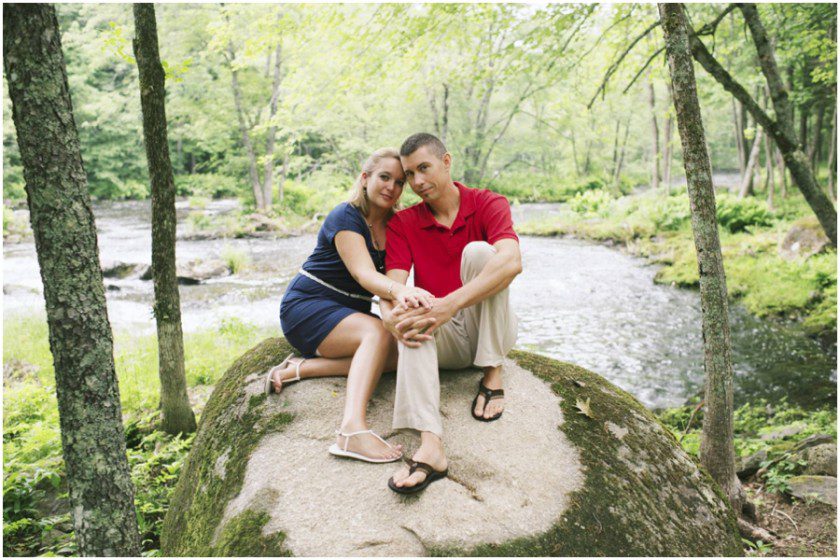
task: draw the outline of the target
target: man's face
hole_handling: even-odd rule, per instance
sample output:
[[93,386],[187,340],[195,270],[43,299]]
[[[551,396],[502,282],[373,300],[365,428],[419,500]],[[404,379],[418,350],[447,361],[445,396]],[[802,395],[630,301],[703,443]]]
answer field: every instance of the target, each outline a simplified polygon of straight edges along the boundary
[[401,160],[406,177],[413,191],[424,201],[433,201],[440,197],[444,189],[451,181],[450,171],[451,157],[447,152],[441,159],[432,152],[429,146],[424,146],[407,156],[402,156]]

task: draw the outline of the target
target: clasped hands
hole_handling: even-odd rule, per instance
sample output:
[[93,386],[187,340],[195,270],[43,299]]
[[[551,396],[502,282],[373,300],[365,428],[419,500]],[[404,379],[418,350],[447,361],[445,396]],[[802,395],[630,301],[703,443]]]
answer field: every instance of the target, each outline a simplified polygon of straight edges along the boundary
[[457,310],[448,298],[436,298],[427,291],[414,287],[406,287],[395,299],[396,306],[388,313],[383,313],[383,322],[386,328],[400,342],[411,348],[419,347],[424,341],[432,340],[434,331],[452,318]]

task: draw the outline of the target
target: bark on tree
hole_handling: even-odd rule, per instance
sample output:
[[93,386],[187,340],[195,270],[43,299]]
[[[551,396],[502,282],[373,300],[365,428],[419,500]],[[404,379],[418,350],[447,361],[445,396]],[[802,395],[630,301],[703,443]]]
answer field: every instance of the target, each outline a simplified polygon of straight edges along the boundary
[[758,163],[763,133],[762,128],[757,128],[755,136],[747,164],[739,189],[739,198],[744,198],[752,193],[754,183],[753,176]]
[[776,146],[774,150],[774,156],[776,160],[776,165],[778,169],[782,181],[781,182],[780,195],[783,199],[787,197],[787,186],[788,184],[787,173],[784,160],[780,150]]
[[237,114],[239,127],[248,158],[249,164],[249,176],[254,196],[257,209],[261,210],[265,208],[265,203],[263,199],[263,194],[262,185],[258,174],[256,154],[250,136],[249,127],[246,122],[241,90],[238,79],[238,72],[235,65],[236,61],[236,55],[232,41],[228,40],[226,60],[229,64],[231,75],[231,80],[234,99],[234,103]]
[[734,98],[732,99],[733,115],[733,119],[735,138],[739,164],[739,172],[743,178],[746,168],[746,162],[747,158],[744,143],[744,136],[743,113],[741,104]]
[[615,189],[618,190],[620,182],[620,178],[626,151],[626,147],[629,134],[629,121],[624,123],[624,135],[618,157],[617,163],[613,177],[613,184]]
[[276,129],[275,118],[280,94],[281,74],[281,60],[282,49],[281,44],[278,43],[275,50],[275,55],[273,71],[272,96],[269,105],[269,127],[267,132],[265,161],[263,173],[263,201],[265,208],[270,208],[272,204],[273,192],[274,156],[276,137]]
[[759,20],[755,4],[738,4],[749,26],[758,54],[761,67],[770,90],[776,116],[775,121],[770,118],[750,95],[718,62],[694,33],[690,32],[690,41],[693,57],[728,91],[741,101],[767,133],[771,135],[781,152],[792,179],[804,196],[832,244],[836,247],[837,235],[837,213],[830,199],[818,185],[806,155],[799,145],[793,125],[793,119],[787,92],[778,70],[772,48],[767,38],[767,34]]
[[832,113],[831,129],[828,157],[828,195],[834,200],[836,200],[836,195],[835,188],[836,184],[837,142],[837,120],[836,105]]
[[765,187],[767,194],[767,205],[770,210],[774,210],[774,200],[775,184],[771,140],[768,136],[765,136],[764,141],[764,148],[766,168],[766,176]]
[[818,163],[822,149],[822,140],[823,124],[825,112],[825,103],[820,103],[817,108],[816,120],[814,130],[814,136],[808,152],[810,163],[812,168],[816,174]]
[[656,115],[655,96],[655,91],[652,79],[648,78],[648,102],[651,113],[652,155],[651,175],[652,177],[652,188],[658,191],[660,182],[660,156],[659,133],[658,124]]
[[94,222],[69,91],[56,14],[51,4],[4,4],[3,17],[4,66],[25,180],[28,206],[43,286],[51,352],[53,356],[62,446],[76,539],[80,554],[87,556],[140,556],[140,547],[132,484],[127,459],[118,385],[114,367],[112,334],[108,318]]
[[184,351],[179,292],[176,271],[176,229],[175,186],[168,145],[165,105],[165,73],[159,57],[159,53],[154,4],[133,4],[135,31],[133,48],[138,67],[145,146],[151,184],[152,214],[152,269],[155,295],[154,314],[156,322],[159,354],[160,404],[162,416],[161,429],[170,434],[191,433],[196,430],[195,416],[189,404],[184,363]]
[[740,512],[743,501],[743,492],[736,474],[733,438],[733,378],[726,284],[718,231],[710,162],[706,148],[704,132],[683,8],[681,4],[658,4],[666,44],[679,132],[681,140],[691,209],[691,218],[700,275],[700,290],[703,326],[705,381],[705,411],[702,429],[700,456],[704,466],[729,498],[736,512]]

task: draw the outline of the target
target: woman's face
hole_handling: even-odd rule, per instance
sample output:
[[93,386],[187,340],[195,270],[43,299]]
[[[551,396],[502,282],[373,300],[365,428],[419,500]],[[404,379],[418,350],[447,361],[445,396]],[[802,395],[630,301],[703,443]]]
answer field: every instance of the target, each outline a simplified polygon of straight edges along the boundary
[[363,177],[366,182],[366,189],[369,203],[383,209],[391,209],[398,201],[402,193],[405,180],[405,176],[400,162],[393,158],[386,158],[381,160],[371,174],[363,173]]

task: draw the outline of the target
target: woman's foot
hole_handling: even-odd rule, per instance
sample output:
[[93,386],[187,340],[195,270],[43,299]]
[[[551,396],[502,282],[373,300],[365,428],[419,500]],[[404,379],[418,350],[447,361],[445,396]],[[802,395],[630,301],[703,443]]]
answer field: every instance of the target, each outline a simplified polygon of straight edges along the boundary
[[[504,410],[504,397],[493,398],[488,402],[483,394],[479,393],[475,404],[474,415],[488,419],[501,414]],[[491,390],[495,390],[502,389],[503,383],[502,384],[501,366],[490,368],[485,368],[485,374],[482,382],[484,386]]]
[[[437,471],[443,471],[448,467],[448,463],[444,451],[442,442],[439,437],[429,432],[422,432],[421,436],[422,442],[420,447],[413,456],[412,460],[430,465]],[[420,469],[409,476],[410,466],[406,465],[396,472],[392,478],[394,485],[400,488],[415,486],[422,483],[428,475]]]
[[306,361],[302,358],[293,358],[285,361],[279,365],[274,367],[269,373],[273,387],[275,393],[280,393],[283,387],[290,382],[299,380],[298,378],[300,371],[299,367]]
[[[339,449],[367,457],[376,460],[395,460],[402,457],[402,445],[391,445],[385,442],[371,432],[350,436],[337,435],[336,444]],[[343,426],[339,434],[351,434],[368,430],[367,426],[363,425],[353,426]]]

